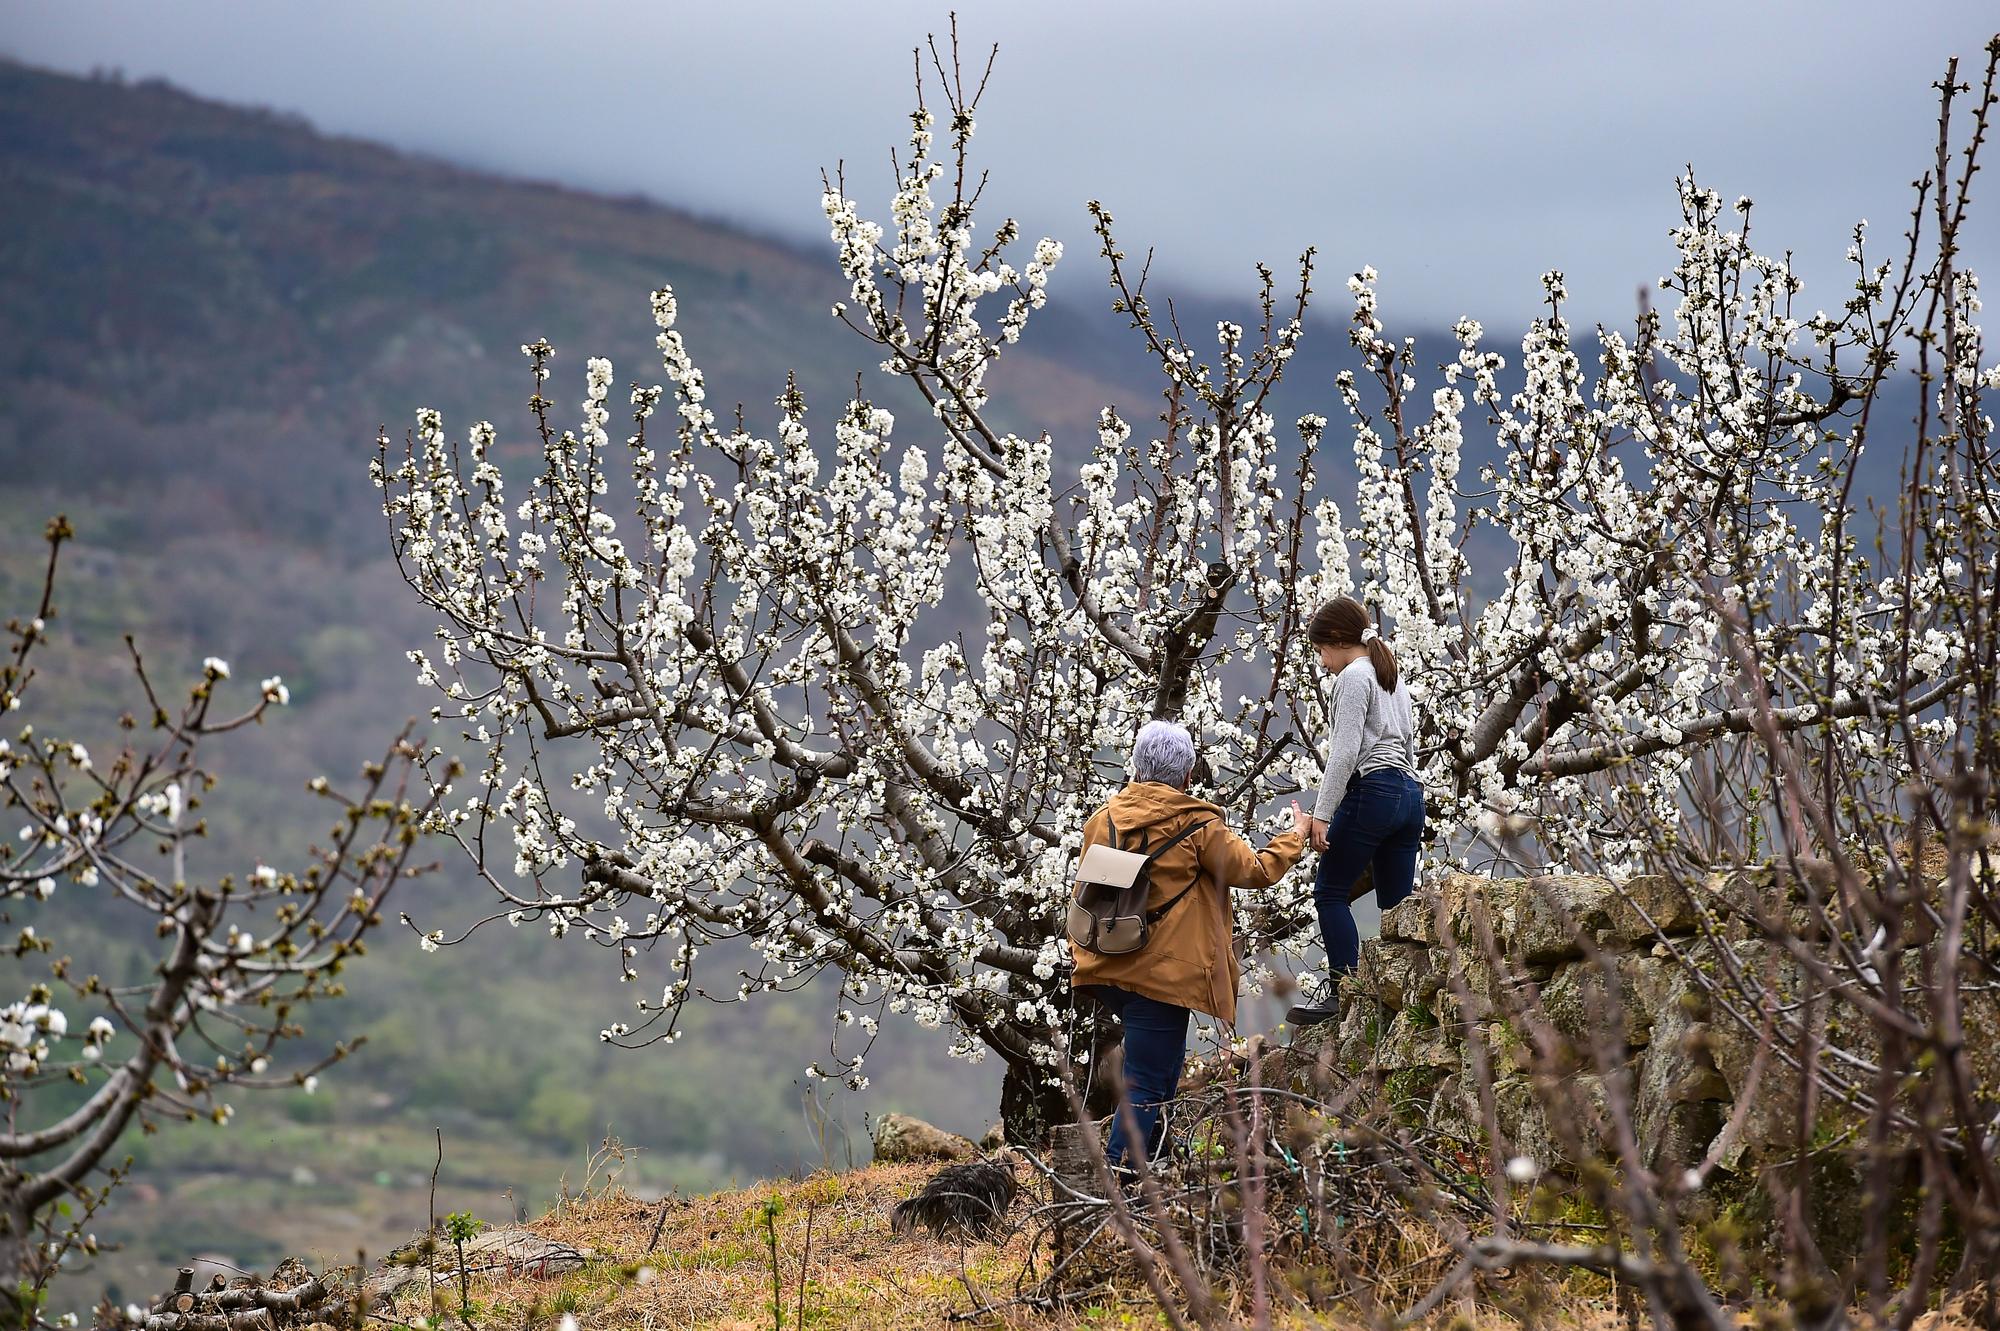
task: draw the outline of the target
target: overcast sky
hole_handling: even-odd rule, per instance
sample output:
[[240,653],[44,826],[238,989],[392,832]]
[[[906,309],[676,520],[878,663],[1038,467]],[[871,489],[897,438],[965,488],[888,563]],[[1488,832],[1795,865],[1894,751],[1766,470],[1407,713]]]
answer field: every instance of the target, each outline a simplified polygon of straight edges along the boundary
[[[1727,197],[1753,195],[1764,245],[1799,255],[1810,307],[1835,305],[1848,228],[1866,216],[1884,242],[1901,229],[1934,137],[1934,82],[1953,53],[1973,75],[2000,11],[1972,0],[1589,3],[1270,3],[1265,0],[959,0],[961,34],[974,55],[1002,46],[974,147],[993,174],[987,203],[1067,243],[1070,271],[1058,294],[1088,299],[1101,275],[1083,205],[1098,197],[1114,212],[1128,253],[1156,246],[1164,276],[1200,292],[1250,294],[1258,259],[1282,270],[1307,243],[1319,246],[1330,279],[1371,263],[1381,271],[1389,322],[1527,318],[1543,268],[1565,269],[1580,318],[1630,319],[1635,289],[1666,269],[1676,173],[1688,162]],[[948,3],[710,0],[706,3],[344,0],[336,4],[0,0],[0,51],[61,70],[120,66],[129,77],[160,75],[203,95],[300,111],[320,126],[481,166],[662,200],[801,240],[822,238],[817,171],[843,158],[879,218],[890,186],[886,150],[906,132],[913,44],[947,24]],[[1975,268],[2000,268],[2000,199],[1983,199],[1969,247]],[[1339,281],[1327,280],[1321,310],[1339,316]]]

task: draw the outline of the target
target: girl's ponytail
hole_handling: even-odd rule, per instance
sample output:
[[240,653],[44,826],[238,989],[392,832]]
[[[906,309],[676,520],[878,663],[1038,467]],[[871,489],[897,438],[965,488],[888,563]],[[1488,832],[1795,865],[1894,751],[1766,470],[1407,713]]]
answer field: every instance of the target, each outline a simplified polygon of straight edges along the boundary
[[1363,631],[1362,640],[1375,670],[1378,681],[1385,691],[1394,692],[1399,676],[1397,663],[1391,649],[1373,626]]
[[1313,615],[1308,628],[1308,638],[1311,643],[1343,647],[1360,646],[1366,649],[1378,682],[1384,691],[1393,692],[1398,684],[1399,672],[1393,651],[1370,621],[1367,611],[1357,599],[1344,596],[1323,603]]

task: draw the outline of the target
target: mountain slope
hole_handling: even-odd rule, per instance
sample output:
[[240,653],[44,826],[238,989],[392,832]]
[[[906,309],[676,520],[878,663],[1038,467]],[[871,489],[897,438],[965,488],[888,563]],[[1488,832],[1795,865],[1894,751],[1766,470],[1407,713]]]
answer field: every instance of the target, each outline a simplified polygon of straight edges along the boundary
[[[76,522],[51,646],[29,707],[37,727],[112,748],[117,715],[137,702],[119,636],[132,631],[155,674],[175,685],[212,653],[234,662],[238,680],[284,674],[294,705],[258,731],[220,746],[204,870],[219,872],[301,851],[320,828],[302,788],[315,773],[351,771],[428,703],[401,654],[426,640],[428,624],[387,558],[386,530],[364,470],[380,425],[399,433],[418,405],[441,407],[456,429],[487,416],[516,441],[528,437],[531,382],[518,345],[545,335],[560,349],[551,398],[580,398],[585,355],[613,355],[622,379],[661,380],[646,296],[664,282],[681,292],[684,330],[720,404],[742,399],[757,420],[794,370],[827,421],[875,358],[827,315],[844,284],[828,256],[804,254],[658,205],[497,178],[318,133],[297,118],[212,104],[162,84],[79,80],[0,62],[0,505],[0,616],[24,611],[39,583],[42,520],[63,510]],[[128,1289],[149,1287],[191,1249],[217,1249],[246,1265],[314,1241],[300,1215],[325,1214],[327,1244],[385,1243],[420,1210],[434,1124],[446,1127],[447,1158],[476,1162],[461,1186],[545,1199],[561,1169],[608,1129],[649,1151],[639,1175],[652,1186],[701,1184],[844,1159],[843,1127],[866,1159],[864,1113],[899,1107],[976,1134],[997,1098],[997,1070],[950,1063],[926,1033],[892,1028],[871,1056],[877,1089],[841,1104],[830,1141],[801,1116],[801,1072],[828,1040],[831,1005],[806,996],[696,1011],[680,1045],[628,1055],[599,1044],[595,1031],[629,1011],[630,997],[596,955],[505,928],[431,957],[394,930],[350,974],[353,998],[316,1016],[317,1046],[358,1028],[372,1038],[317,1098],[269,1096],[241,1105],[232,1129],[185,1128],[140,1142],[142,1203],[101,1230],[132,1245],[99,1273]],[[1024,348],[994,380],[1001,414],[1080,434],[1102,403],[1138,393]],[[446,860],[446,873],[399,902],[431,926],[469,923],[487,902]],[[113,922],[69,919],[62,940],[81,955],[93,937],[132,954]],[[35,978],[12,956],[0,960],[0,988],[18,991]],[[219,1200],[212,1185],[223,1175],[268,1180]]]

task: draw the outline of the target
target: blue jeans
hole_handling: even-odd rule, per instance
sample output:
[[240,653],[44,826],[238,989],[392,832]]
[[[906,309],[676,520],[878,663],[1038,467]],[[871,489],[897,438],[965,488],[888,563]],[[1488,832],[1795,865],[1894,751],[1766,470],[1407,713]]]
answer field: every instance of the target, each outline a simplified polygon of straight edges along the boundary
[[[1185,1059],[1190,1010],[1110,986],[1091,986],[1093,997],[1121,1017],[1123,1029],[1123,1075],[1126,1097],[1130,1102],[1148,1160],[1158,1147],[1163,1106],[1175,1096]],[[1135,1155],[1126,1140],[1123,1110],[1114,1119],[1107,1156],[1114,1167]]]
[[1365,869],[1371,869],[1378,907],[1386,911],[1410,895],[1425,824],[1424,798],[1421,786],[1412,775],[1398,768],[1379,768],[1352,779],[1326,830],[1327,848],[1319,858],[1315,883],[1315,902],[1331,975],[1352,973],[1359,964],[1359,938],[1349,899],[1350,890]]

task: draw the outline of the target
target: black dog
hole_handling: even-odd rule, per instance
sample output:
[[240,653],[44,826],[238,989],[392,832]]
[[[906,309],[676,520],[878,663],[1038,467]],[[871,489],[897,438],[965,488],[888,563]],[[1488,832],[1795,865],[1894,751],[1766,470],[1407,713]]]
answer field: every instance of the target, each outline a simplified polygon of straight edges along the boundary
[[992,1239],[1003,1227],[1005,1214],[1020,1190],[1011,1159],[1004,1157],[947,1165],[930,1178],[917,1193],[892,1208],[892,1228],[900,1234],[920,1224],[941,1238],[954,1236],[984,1241]]

